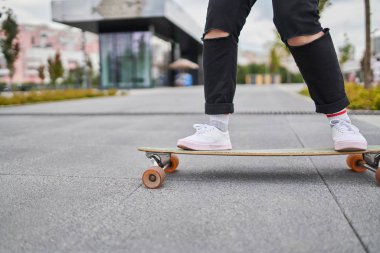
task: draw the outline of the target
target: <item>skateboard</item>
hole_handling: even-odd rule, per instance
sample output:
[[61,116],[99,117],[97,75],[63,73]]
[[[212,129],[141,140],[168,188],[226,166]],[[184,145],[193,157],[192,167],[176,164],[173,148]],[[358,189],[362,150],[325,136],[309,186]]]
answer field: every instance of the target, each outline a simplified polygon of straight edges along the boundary
[[363,151],[336,151],[331,148],[307,148],[285,149],[241,150],[202,151],[186,150],[174,148],[146,147],[139,147],[138,150],[146,153],[146,157],[152,161],[153,165],[144,172],[142,177],[142,181],[145,186],[150,189],[155,189],[160,187],[164,181],[166,175],[174,172],[177,168],[179,164],[179,159],[177,155],[200,155],[223,156],[307,156],[319,156],[342,155],[347,155],[346,161],[347,165],[352,171],[360,173],[370,170],[375,173],[375,180],[380,186],[380,171],[379,167],[380,155],[380,145],[376,146],[369,146],[367,150]]

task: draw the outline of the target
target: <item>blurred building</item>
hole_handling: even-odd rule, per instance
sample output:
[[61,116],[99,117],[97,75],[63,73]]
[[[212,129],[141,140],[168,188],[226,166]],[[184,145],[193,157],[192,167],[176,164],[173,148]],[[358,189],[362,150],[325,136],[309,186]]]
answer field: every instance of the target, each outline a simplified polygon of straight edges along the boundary
[[[372,40],[371,47],[372,45],[371,52],[371,60],[372,78],[375,83],[380,83],[380,31],[376,31],[378,32],[372,34],[371,39]],[[362,59],[350,59],[342,65],[342,71],[345,79],[349,81],[362,82],[363,78],[361,62]]]
[[380,85],[380,32],[379,29],[375,35],[374,33],[373,40],[373,44],[372,42],[373,50],[373,55],[371,63],[372,68],[373,72],[373,81],[379,85]]
[[[63,65],[66,71],[68,71],[84,64],[84,54],[82,50],[82,33],[77,29],[72,28],[60,29],[52,28],[45,25],[32,25],[22,24],[19,28],[19,33],[18,37],[21,50],[15,64],[15,74],[13,78],[13,83],[40,83],[41,81],[38,75],[38,67],[45,64],[45,72],[47,68],[47,59],[54,56],[56,52],[60,52]],[[98,55],[99,48],[97,35],[88,33],[87,32],[86,37],[85,49],[92,62],[94,70],[98,69],[99,56]],[[4,82],[8,82],[8,71],[6,68],[5,60],[2,54],[0,54],[0,81]]]
[[100,42],[100,53],[101,83],[104,88],[112,87],[123,88],[137,88],[170,85],[174,83],[175,72],[168,69],[168,64],[181,57],[188,59],[200,65],[200,70],[191,71],[194,83],[198,83],[203,79],[201,71],[201,58],[202,46],[200,38],[203,32],[181,7],[171,0],[84,0],[80,1],[64,0],[52,0],[52,15],[54,21],[99,34]]
[[372,51],[374,56],[380,57],[380,31],[378,30],[373,36],[372,43],[372,47],[373,47]]

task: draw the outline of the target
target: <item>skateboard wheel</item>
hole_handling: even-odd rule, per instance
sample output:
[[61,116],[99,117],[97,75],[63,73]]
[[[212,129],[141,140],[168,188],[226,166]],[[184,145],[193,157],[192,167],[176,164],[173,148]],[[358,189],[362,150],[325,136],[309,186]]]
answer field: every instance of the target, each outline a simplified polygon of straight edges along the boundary
[[366,171],[366,168],[362,168],[364,167],[360,166],[360,162],[364,162],[363,158],[361,154],[354,154],[352,155],[348,155],[346,161],[347,164],[350,169],[355,172],[362,173]]
[[155,166],[151,167],[145,171],[142,177],[143,184],[144,184],[146,188],[153,189],[155,189],[161,186],[165,178],[165,173],[163,169],[158,166]]
[[376,171],[375,176],[376,181],[379,186],[380,186],[380,169],[379,167]]
[[170,162],[170,166],[165,169],[165,173],[173,173],[177,168],[179,164],[179,159],[177,155],[173,154],[171,156]]

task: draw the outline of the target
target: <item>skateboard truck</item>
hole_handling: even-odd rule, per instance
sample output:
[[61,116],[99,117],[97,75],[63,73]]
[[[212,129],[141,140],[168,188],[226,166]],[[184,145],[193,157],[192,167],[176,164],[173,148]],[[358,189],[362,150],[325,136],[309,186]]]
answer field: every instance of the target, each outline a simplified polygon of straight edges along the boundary
[[152,161],[153,165],[157,165],[163,168],[169,164],[170,164],[170,160],[171,156],[170,153],[163,153],[147,152],[146,155],[146,157]]
[[361,162],[361,165],[367,169],[373,172],[376,172],[379,166],[380,158],[380,154],[376,153],[364,153],[363,156],[363,162]]

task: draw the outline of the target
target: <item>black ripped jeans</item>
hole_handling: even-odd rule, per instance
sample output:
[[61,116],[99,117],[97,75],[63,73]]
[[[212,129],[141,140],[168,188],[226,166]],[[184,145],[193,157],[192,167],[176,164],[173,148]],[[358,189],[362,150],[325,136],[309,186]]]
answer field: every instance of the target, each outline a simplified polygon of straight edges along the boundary
[[[349,103],[345,93],[343,79],[332,40],[328,28],[323,29],[319,23],[318,0],[273,0],[274,22],[283,42],[287,45],[296,62],[307,85],[311,96],[316,106],[316,112],[325,113],[333,113],[344,109]],[[235,94],[236,84],[237,58],[238,39],[247,17],[256,0],[209,0],[205,29],[202,39],[204,43],[203,48],[203,64],[205,79],[204,89],[206,102],[205,107],[205,114],[222,114],[234,112],[233,98]],[[324,30],[324,36],[308,44],[301,46],[289,46],[286,40],[298,36],[315,34]],[[204,39],[206,32],[216,29],[230,33],[227,37],[211,39]]]

